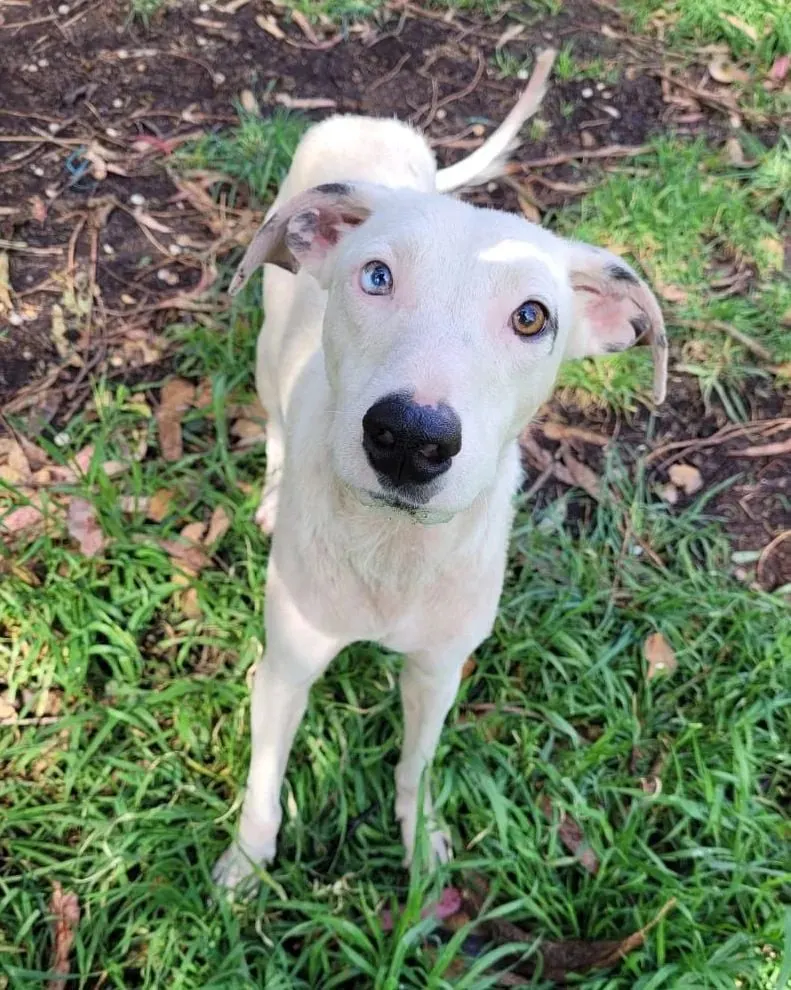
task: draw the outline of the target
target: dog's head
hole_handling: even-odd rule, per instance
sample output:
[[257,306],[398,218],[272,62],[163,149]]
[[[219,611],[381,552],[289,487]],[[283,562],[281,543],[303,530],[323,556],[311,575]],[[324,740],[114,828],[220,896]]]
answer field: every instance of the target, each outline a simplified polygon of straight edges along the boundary
[[477,208],[443,196],[357,183],[334,183],[306,191],[280,207],[261,227],[235,274],[230,292],[236,293],[259,266],[267,261],[292,271],[307,270],[328,293],[323,340],[326,369],[333,398],[329,431],[332,461],[338,476],[364,501],[402,509],[425,521],[442,520],[468,507],[491,487],[504,453],[550,395],[562,360],[611,353],[643,342],[652,345],[655,365],[655,401],[664,399],[668,346],[659,304],[644,282],[618,256],[585,244],[568,241],[514,215]]

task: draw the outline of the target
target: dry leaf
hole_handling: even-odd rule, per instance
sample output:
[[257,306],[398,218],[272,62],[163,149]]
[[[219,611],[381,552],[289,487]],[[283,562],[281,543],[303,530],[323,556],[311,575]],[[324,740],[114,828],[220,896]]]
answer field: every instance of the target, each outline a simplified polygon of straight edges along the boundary
[[735,166],[740,167],[745,165],[745,158],[741,143],[737,137],[731,136],[726,140],[725,147],[728,160],[730,164]]
[[212,547],[223,537],[230,527],[231,520],[227,512],[223,506],[217,506],[213,512],[206,535],[204,539],[204,544],[208,547]]
[[718,83],[728,85],[736,82],[745,83],[749,81],[749,74],[740,68],[724,55],[717,55],[708,63],[708,71],[712,78]]
[[520,194],[517,196],[520,209],[524,217],[531,223],[541,224],[541,214],[539,210],[533,202],[523,195]]
[[[562,455],[563,463],[570,478],[569,483],[583,489],[588,494],[597,501],[601,499],[601,483],[599,478],[593,470],[574,457],[565,445],[562,448]],[[556,476],[564,481],[557,469],[561,465],[556,465]]]
[[677,285],[662,282],[661,279],[654,279],[654,287],[659,295],[668,302],[679,303],[687,303],[689,296],[688,291]]
[[760,238],[759,245],[767,257],[767,267],[773,271],[781,271],[784,266],[785,255],[783,242],[779,238],[769,237]]
[[662,634],[657,632],[648,636],[643,647],[644,657],[648,664],[647,675],[647,680],[650,681],[659,676],[669,676],[677,669],[677,662],[674,651]]
[[161,223],[140,208],[136,208],[133,212],[134,219],[143,226],[155,232],[165,234],[173,234],[172,228]]
[[[588,844],[581,826],[570,816],[563,811],[560,818],[558,828],[558,834],[563,844],[575,857],[588,872],[595,875],[599,868],[599,862],[597,856]],[[541,808],[545,816],[550,822],[553,818],[553,811],[552,804],[545,794],[540,801]]]
[[659,495],[664,501],[671,505],[676,505],[679,500],[680,493],[677,487],[673,483],[669,483],[659,488]]
[[668,472],[671,482],[678,488],[684,491],[686,495],[690,496],[695,494],[703,488],[704,482],[701,473],[695,466],[683,463],[671,465]]
[[95,447],[89,444],[78,452],[70,463],[69,467],[78,475],[84,475],[88,473],[94,455]]
[[165,461],[178,461],[183,453],[183,445],[181,429],[182,416],[190,407],[195,397],[195,389],[192,384],[180,378],[172,378],[164,384],[161,394],[161,403],[156,415],[159,431],[160,447]]
[[70,972],[69,957],[80,919],[80,909],[77,894],[64,892],[57,880],[53,885],[53,892],[50,904],[50,909],[52,916],[52,931],[53,953],[51,971],[54,975],[47,983],[48,990],[66,990],[66,978]]
[[244,89],[240,95],[240,103],[244,111],[252,115],[260,115],[260,107],[254,93],[249,89]]
[[75,496],[69,503],[67,517],[67,529],[70,536],[77,541],[81,552],[87,557],[95,557],[104,548],[106,541],[99,524],[94,507],[86,500]]
[[178,604],[185,617],[196,620],[202,618],[202,611],[199,602],[197,589],[191,586],[178,596]]
[[12,441],[6,457],[6,464],[0,467],[0,479],[9,485],[17,486],[31,480],[31,468],[27,457],[21,445],[17,441]]
[[10,725],[16,723],[18,716],[15,706],[5,697],[5,691],[0,696],[0,725]]
[[0,518],[0,530],[14,534],[30,528],[41,522],[44,518],[43,514],[39,508],[33,505],[26,505],[12,511],[5,516]]
[[180,533],[181,539],[190,543],[196,544],[200,544],[203,540],[204,535],[206,531],[206,526],[204,522],[197,521],[188,524],[184,526]]
[[175,494],[172,490],[166,489],[160,489],[150,499],[147,512],[148,518],[158,523],[163,521],[170,511],[170,506]]
[[199,383],[196,390],[194,404],[195,408],[204,409],[211,406],[213,399],[213,389],[211,379],[205,378]]
[[158,543],[171,558],[175,566],[183,573],[192,577],[197,576],[202,569],[208,565],[210,561],[208,556],[200,546],[178,540],[163,540]]
[[251,420],[242,418],[235,421],[230,428],[231,435],[240,439],[247,440],[254,440],[265,437],[265,430],[261,423]]
[[727,22],[740,31],[754,42],[758,42],[758,35],[756,31],[753,27],[737,16],[720,12],[720,17]]
[[277,40],[281,41],[286,37],[285,33],[278,24],[273,15],[257,15],[255,19],[257,25]]
[[791,69],[791,55],[786,54],[781,56],[776,59],[769,71],[768,76],[771,81],[779,83],[783,82]]
[[461,672],[461,679],[463,680],[471,676],[475,670],[477,666],[475,659],[471,657],[464,662]]

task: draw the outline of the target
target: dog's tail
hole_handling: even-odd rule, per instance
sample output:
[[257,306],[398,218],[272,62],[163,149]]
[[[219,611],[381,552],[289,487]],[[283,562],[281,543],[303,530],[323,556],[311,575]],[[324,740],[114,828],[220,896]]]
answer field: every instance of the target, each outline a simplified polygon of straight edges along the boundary
[[533,73],[521,96],[504,121],[479,149],[456,164],[438,171],[436,177],[437,192],[450,192],[463,187],[482,184],[500,176],[505,172],[508,154],[518,146],[516,139],[522,126],[538,109],[546,92],[548,79],[557,53],[552,49],[546,49],[538,55]]

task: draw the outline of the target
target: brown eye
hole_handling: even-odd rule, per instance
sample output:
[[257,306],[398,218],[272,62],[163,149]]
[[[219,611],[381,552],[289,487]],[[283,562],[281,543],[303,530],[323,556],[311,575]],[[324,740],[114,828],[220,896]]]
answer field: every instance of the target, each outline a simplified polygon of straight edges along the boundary
[[514,311],[511,317],[511,324],[516,333],[524,337],[534,337],[542,332],[548,321],[548,312],[544,305],[535,301],[527,301]]

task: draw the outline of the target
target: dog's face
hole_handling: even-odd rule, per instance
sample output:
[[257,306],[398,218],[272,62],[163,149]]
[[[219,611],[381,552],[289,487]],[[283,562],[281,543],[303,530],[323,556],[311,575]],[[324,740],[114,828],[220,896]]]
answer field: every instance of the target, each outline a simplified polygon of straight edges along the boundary
[[236,292],[260,262],[270,261],[294,271],[305,267],[329,293],[323,327],[325,363],[333,398],[329,430],[332,460],[338,477],[365,502],[402,510],[423,522],[442,521],[469,506],[492,486],[503,455],[550,394],[563,359],[622,350],[639,341],[652,343],[655,355],[657,400],[663,396],[667,348],[661,314],[653,295],[622,260],[604,251],[565,240],[516,216],[473,207],[447,197],[359,184],[332,184],[299,195],[265,223],[242,262],[231,290]]

